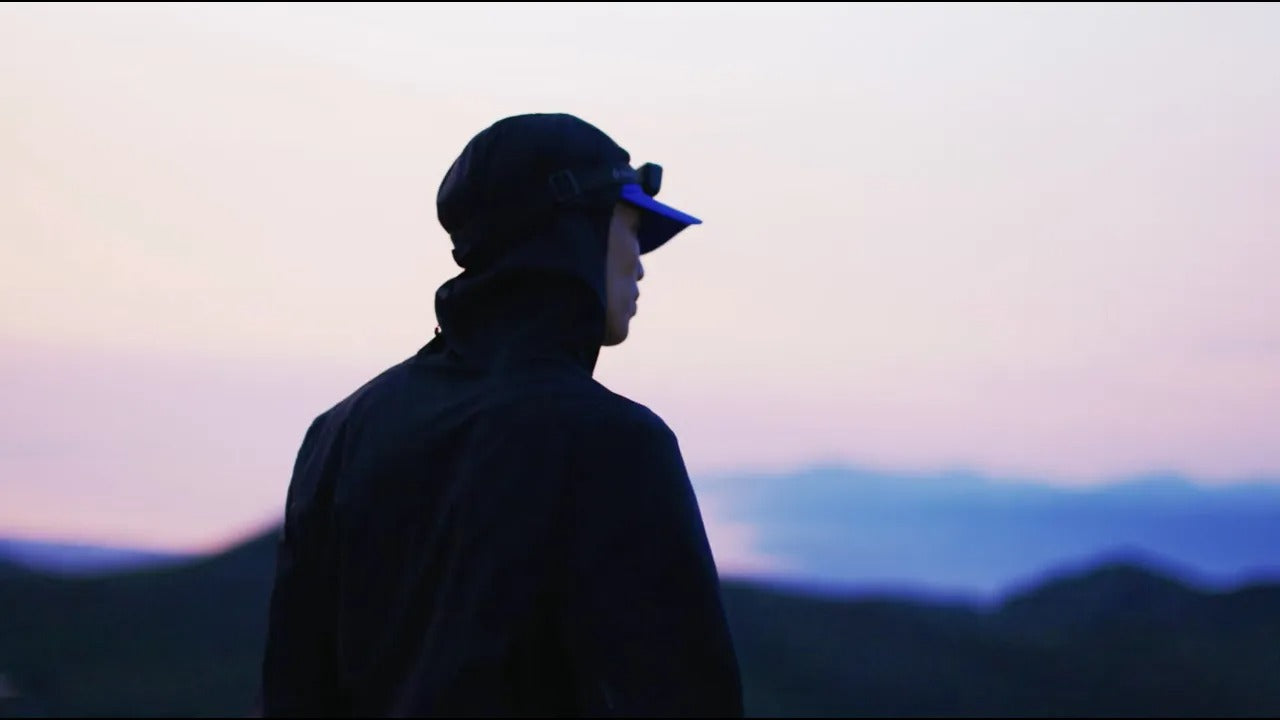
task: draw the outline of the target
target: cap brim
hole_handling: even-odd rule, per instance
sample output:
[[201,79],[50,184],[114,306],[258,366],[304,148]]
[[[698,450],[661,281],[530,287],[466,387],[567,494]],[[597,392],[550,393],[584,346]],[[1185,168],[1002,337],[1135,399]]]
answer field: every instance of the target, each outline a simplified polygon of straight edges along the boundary
[[644,192],[641,186],[637,184],[623,185],[620,199],[645,211],[641,221],[638,236],[641,254],[651,252],[664,244],[681,231],[691,225],[701,224],[701,220],[697,218],[658,201]]

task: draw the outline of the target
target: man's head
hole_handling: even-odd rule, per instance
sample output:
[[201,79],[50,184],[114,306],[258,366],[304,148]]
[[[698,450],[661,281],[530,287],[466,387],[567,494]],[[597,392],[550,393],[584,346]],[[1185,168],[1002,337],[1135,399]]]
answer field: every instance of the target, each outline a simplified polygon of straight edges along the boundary
[[[441,289],[452,298],[468,287],[500,287],[503,278],[539,276],[579,282],[597,298],[600,321],[591,322],[597,346],[620,344],[627,336],[642,271],[639,256],[657,248],[697,219],[652,199],[661,187],[662,169],[654,164],[632,168],[629,154],[599,129],[570,114],[530,114],[502,119],[473,138],[450,168],[439,188],[436,205],[440,223],[453,239],[455,260],[467,271]],[[527,303],[514,311],[520,317],[534,310]],[[439,314],[442,296],[436,295]]]

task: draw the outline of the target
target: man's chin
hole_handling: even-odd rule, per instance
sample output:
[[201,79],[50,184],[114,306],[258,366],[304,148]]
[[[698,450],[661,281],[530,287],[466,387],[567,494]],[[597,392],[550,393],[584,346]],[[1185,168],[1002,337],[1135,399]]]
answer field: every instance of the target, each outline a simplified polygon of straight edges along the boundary
[[625,326],[621,328],[611,328],[606,331],[604,340],[602,344],[605,347],[613,347],[621,344],[627,339],[629,332],[629,328]]

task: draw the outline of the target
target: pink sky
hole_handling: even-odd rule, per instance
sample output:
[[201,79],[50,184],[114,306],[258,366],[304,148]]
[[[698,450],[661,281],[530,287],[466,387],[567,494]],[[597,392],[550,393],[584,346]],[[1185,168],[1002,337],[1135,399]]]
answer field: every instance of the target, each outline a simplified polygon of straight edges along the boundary
[[[679,434],[693,475],[842,461],[891,469],[969,468],[1060,483],[1097,483],[1156,469],[1175,469],[1214,483],[1280,473],[1280,52],[1280,7],[1272,5],[1042,6],[561,5],[539,6],[214,6],[0,6],[0,533],[172,547],[213,547],[268,521],[282,500],[290,462],[309,419],[369,375],[413,352],[430,334],[434,288],[455,271],[432,206],[438,180],[469,136],[500,116],[529,111],[572,111],[607,130],[637,158],[667,167],[664,197],[707,220],[650,259],[632,341],[603,355],[598,378],[659,411]],[[750,530],[717,515],[706,497],[713,540],[731,565],[767,566],[750,548]]]

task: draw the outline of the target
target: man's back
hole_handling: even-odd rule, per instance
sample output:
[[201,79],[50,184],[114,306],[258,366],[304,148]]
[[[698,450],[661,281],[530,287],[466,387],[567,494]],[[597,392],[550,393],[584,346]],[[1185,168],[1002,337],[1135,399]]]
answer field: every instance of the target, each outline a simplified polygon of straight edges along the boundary
[[[742,714],[739,672],[720,600],[718,575],[675,436],[653,412],[603,388],[591,377],[601,346],[624,338],[640,276],[637,210],[616,204],[621,188],[603,186],[601,202],[574,203],[521,224],[509,238],[489,224],[478,234],[466,203],[496,195],[498,168],[481,175],[476,169],[524,152],[533,158],[515,170],[528,176],[528,162],[582,168],[587,161],[605,164],[605,174],[586,166],[582,179],[627,177],[625,152],[573,117],[520,118],[474,139],[442,185],[440,207],[467,271],[445,284],[435,298],[442,331],[412,358],[388,370],[316,419],[303,440],[288,492],[263,668],[263,708],[266,715],[523,715],[730,716]],[[471,246],[468,237],[489,244],[502,237],[513,249]],[[670,237],[670,226],[659,225],[650,249]]]
[[387,372],[314,422],[299,454],[281,549],[281,566],[294,568],[296,584],[283,583],[272,606],[288,610],[271,618],[276,631],[267,659],[277,681],[265,688],[269,714],[310,714],[329,710],[359,715],[543,714],[558,715],[662,712],[721,715],[739,713],[740,691],[702,525],[673,438],[657,416],[583,378],[542,371],[504,379],[451,377],[445,383],[425,352]]

